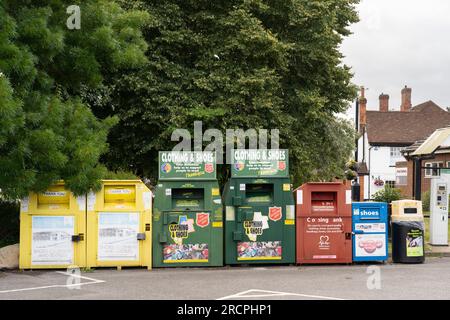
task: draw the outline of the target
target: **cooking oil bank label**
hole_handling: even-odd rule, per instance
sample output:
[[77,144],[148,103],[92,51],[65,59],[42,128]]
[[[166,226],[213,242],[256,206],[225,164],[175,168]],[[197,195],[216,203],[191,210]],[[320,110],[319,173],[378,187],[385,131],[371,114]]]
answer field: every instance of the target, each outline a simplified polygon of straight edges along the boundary
[[159,179],[203,179],[207,180],[216,178],[216,163],[215,154],[211,152],[194,151],[194,152],[175,151],[159,152]]
[[288,150],[282,149],[238,149],[232,151],[232,159],[231,168],[233,177],[288,177],[289,168],[288,163],[289,159],[288,154]]

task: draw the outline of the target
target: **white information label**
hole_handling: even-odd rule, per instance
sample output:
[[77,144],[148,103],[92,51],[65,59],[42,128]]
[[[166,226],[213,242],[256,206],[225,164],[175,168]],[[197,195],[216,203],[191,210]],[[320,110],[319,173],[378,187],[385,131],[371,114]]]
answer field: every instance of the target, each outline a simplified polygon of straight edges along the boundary
[[86,210],[86,196],[84,195],[80,196],[77,197],[77,202],[79,210],[79,211],[83,211]]
[[149,190],[148,192],[143,192],[143,200],[144,210],[148,210],[151,209],[152,203],[152,194]]
[[32,242],[31,265],[70,265],[74,263],[73,259],[74,247],[73,249],[72,235],[74,235],[74,216],[32,216]]
[[303,204],[303,190],[297,190],[296,195],[296,200],[297,204]]
[[351,204],[352,202],[352,197],[351,190],[346,190],[346,204]]
[[99,213],[98,222],[98,261],[133,261],[139,259],[139,243],[137,239],[137,234],[139,231],[139,213],[117,213],[104,212]]
[[20,204],[20,208],[21,212],[28,212],[29,206],[29,197],[25,197],[21,200]]
[[172,189],[168,188],[164,190],[166,191],[165,192],[166,196],[171,196],[172,194]]
[[386,224],[384,223],[355,223],[355,231],[362,231],[365,233],[385,233],[386,231]]
[[240,191],[245,191],[246,189],[246,184],[240,184]]
[[87,210],[90,211],[94,211],[95,209],[96,197],[95,193],[91,192],[89,192],[87,196]]

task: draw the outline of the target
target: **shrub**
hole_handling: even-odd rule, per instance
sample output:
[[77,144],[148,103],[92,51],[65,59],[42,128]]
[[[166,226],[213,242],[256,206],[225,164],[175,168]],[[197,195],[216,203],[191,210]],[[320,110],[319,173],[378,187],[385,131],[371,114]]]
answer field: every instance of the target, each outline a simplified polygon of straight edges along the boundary
[[422,201],[423,211],[430,211],[430,191],[426,191],[422,193]]
[[393,188],[387,185],[385,185],[385,187],[374,194],[373,199],[374,201],[391,203],[393,201],[400,200],[401,196],[401,192],[399,189]]
[[19,215],[20,207],[18,202],[11,202],[0,199],[0,248],[7,245],[14,244],[19,242]]

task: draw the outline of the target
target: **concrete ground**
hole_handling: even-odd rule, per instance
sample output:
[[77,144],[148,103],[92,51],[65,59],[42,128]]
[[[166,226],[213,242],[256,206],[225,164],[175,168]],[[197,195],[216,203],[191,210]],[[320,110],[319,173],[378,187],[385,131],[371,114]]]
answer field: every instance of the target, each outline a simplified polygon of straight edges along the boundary
[[426,299],[450,299],[450,257],[431,257],[423,264],[412,265],[398,264],[357,265],[285,266],[250,267],[198,268],[156,269],[149,271],[142,269],[100,269],[71,276],[63,271],[48,270],[42,271],[0,272],[0,299],[180,299],[184,300],[197,299],[255,299],[259,300],[272,299]]

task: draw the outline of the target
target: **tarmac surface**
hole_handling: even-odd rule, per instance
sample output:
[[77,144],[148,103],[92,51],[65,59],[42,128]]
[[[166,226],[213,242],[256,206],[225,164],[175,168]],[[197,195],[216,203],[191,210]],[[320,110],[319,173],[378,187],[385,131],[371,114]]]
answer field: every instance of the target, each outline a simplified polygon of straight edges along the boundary
[[241,266],[217,268],[194,268],[154,269],[150,271],[143,269],[99,269],[72,275],[63,270],[17,271],[0,272],[0,299],[168,299],[180,300],[203,299],[237,300],[306,299],[332,300],[349,299],[375,300],[380,299],[428,299],[433,300],[450,299],[450,257],[431,257],[423,264],[333,265],[285,266]]

